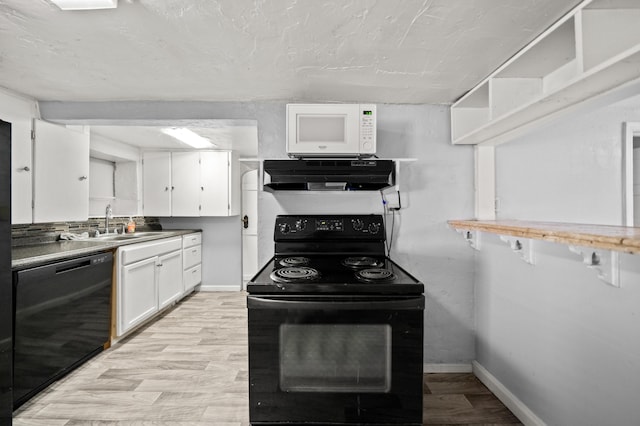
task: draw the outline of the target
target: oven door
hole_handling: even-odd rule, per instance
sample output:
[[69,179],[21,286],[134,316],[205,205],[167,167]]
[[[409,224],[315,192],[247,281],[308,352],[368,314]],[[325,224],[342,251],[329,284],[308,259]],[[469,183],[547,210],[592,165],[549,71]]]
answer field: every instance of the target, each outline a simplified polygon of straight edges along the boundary
[[264,425],[284,423],[396,425],[422,425],[423,322],[424,296],[407,297],[293,296],[247,296],[248,314],[250,420],[252,425]]

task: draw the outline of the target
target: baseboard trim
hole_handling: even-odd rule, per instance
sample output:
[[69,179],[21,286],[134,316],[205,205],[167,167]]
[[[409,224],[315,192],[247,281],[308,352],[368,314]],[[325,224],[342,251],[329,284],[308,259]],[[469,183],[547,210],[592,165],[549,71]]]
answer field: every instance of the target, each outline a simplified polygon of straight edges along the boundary
[[518,398],[510,391],[494,376],[477,361],[472,362],[473,372],[478,379],[493,392],[496,397],[508,408],[512,411],[515,416],[526,426],[547,426],[544,422]]
[[473,369],[471,364],[424,364],[423,369],[424,373],[472,373]]
[[199,291],[205,292],[224,291],[240,291],[242,290],[241,285],[239,286],[224,286],[206,285],[202,285],[196,290]]

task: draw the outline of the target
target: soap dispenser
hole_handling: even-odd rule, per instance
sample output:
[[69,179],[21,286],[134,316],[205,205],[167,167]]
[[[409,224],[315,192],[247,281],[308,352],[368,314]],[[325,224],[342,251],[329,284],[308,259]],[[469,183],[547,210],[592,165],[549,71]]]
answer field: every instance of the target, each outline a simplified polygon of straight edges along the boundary
[[129,221],[127,225],[127,233],[134,233],[136,225],[132,218],[133,217],[129,217]]

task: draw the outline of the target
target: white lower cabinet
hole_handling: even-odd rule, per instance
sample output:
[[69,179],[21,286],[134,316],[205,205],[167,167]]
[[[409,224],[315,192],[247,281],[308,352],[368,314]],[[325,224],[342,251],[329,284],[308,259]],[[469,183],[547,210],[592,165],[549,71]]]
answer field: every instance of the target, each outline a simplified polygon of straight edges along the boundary
[[202,271],[201,267],[202,257],[202,233],[194,233],[183,236],[183,271],[184,293],[186,294],[192,291],[194,287],[202,282]]
[[157,266],[158,268],[158,281],[159,303],[159,310],[178,300],[182,295],[184,290],[182,272],[182,254],[179,250],[159,257]]
[[118,327],[118,335],[121,335],[133,327],[147,319],[158,311],[157,296],[157,288],[155,280],[157,258],[154,257],[122,267],[119,289],[119,299],[118,314],[119,318]]
[[183,282],[182,237],[175,237],[144,243],[128,245],[118,249],[117,297],[117,336],[121,336],[151,317],[180,298],[184,292]]

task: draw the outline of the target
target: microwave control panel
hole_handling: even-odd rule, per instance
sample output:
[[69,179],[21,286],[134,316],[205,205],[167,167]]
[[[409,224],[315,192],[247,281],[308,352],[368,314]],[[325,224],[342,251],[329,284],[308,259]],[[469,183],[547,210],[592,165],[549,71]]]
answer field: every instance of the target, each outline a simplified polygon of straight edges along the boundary
[[376,104],[360,104],[360,153],[376,153]]

